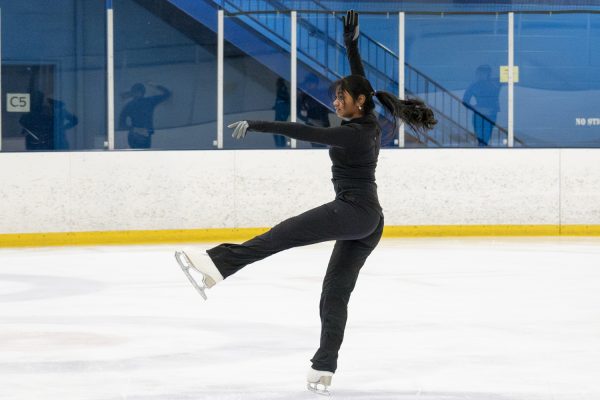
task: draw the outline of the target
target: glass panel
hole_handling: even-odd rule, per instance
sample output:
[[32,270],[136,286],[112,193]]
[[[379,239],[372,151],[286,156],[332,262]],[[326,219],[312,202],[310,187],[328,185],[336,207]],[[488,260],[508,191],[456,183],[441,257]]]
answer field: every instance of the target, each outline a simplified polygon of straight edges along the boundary
[[25,2],[9,1],[0,1],[2,16],[2,151],[35,151],[104,149],[106,140],[106,17],[104,2],[93,0],[58,0],[50,2],[43,0],[30,0]]
[[169,2],[136,2],[128,0],[114,0],[115,44],[115,147],[119,149],[213,149],[216,138],[217,60],[216,10],[203,2],[198,2],[195,9],[187,10],[199,14],[191,16]]
[[[530,11],[543,9],[548,11],[569,10],[598,10],[599,6],[596,1],[584,0],[552,1],[496,0],[492,1],[474,0],[449,0],[445,1],[439,0],[284,0],[285,5],[291,9],[311,11],[326,9],[333,10],[347,10],[352,9],[360,13],[371,12],[389,13],[408,12],[482,12]],[[257,0],[236,0],[252,4]]]
[[[342,37],[335,32],[338,25],[337,18],[328,14],[306,13],[298,13],[297,43],[298,55],[298,70],[297,79],[298,83],[296,119],[299,123],[320,127],[338,126],[341,121],[334,114],[331,100],[328,91],[331,82],[339,78],[338,67],[338,60],[342,50],[337,39]],[[298,141],[297,148],[327,148],[327,146],[317,143]]]
[[[224,148],[232,149],[245,148],[280,148],[289,146],[289,140],[283,136],[266,133],[255,133],[247,135],[242,141],[231,138],[232,130],[227,127],[230,123],[241,120],[288,121],[290,112],[290,49],[289,45],[290,27],[290,18],[288,14],[267,15],[262,13],[236,16],[225,16],[225,23],[224,96]],[[259,1],[256,6],[266,5]]]
[[[336,80],[351,73],[347,59],[343,39],[342,14],[300,13],[298,17],[298,101],[297,120],[310,125],[327,127],[340,125],[341,119],[335,115],[329,90],[330,85]],[[398,96],[398,58],[396,52],[389,50],[389,44],[384,39],[395,35],[397,49],[398,23],[397,13],[389,15],[361,15],[359,46],[367,77],[375,90],[384,90]],[[383,129],[382,146],[393,146],[397,136],[397,131],[393,129],[392,119],[384,114],[379,114],[382,109],[376,108]],[[321,145],[299,141],[298,148],[325,148]]]
[[500,66],[507,64],[508,56],[507,15],[437,16],[407,15],[405,32],[406,42],[406,64],[405,78],[407,95],[420,97],[433,109],[438,121],[437,127],[426,135],[417,134],[408,130],[405,139],[406,147],[507,147],[507,85],[500,82]]
[[596,14],[569,14],[535,15],[524,14],[515,16],[515,63],[519,68],[519,82],[515,84],[515,136],[522,139],[525,145],[531,147],[600,147],[600,113],[597,108],[600,102],[600,15]]

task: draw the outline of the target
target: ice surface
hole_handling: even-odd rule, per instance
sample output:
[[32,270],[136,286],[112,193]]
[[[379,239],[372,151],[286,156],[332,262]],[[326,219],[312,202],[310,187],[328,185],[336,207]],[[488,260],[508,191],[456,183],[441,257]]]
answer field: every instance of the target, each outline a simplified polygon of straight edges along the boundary
[[[321,283],[333,242],[286,251],[248,267],[208,291],[209,300],[205,303],[187,280],[172,255],[177,246],[88,247],[0,250],[0,399],[85,399],[322,399],[305,388],[305,373],[319,340],[318,306]],[[587,238],[515,238],[507,239],[384,239],[366,263],[351,300],[346,336],[331,389],[334,399],[385,399],[416,400],[600,399],[600,240]]]

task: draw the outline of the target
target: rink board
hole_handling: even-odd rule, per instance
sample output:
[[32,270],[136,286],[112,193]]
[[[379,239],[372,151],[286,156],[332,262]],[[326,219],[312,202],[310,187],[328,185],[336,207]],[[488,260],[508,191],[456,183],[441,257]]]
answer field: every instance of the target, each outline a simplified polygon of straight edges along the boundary
[[[115,243],[150,243],[192,241],[245,240],[288,218],[333,199],[329,157],[324,150],[228,150],[224,151],[135,151],[14,154],[1,154],[0,162],[0,246]],[[377,173],[380,200],[386,217],[385,237],[524,235],[599,235],[600,228],[600,149],[406,149],[402,150],[382,150]]]

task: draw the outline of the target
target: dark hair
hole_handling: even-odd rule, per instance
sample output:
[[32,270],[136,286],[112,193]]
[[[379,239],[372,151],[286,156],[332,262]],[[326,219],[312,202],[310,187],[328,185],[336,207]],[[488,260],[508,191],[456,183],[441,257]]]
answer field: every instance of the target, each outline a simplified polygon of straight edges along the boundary
[[483,64],[485,65],[481,65],[476,69],[476,73],[481,73],[485,74],[488,79],[491,75],[492,70],[490,66],[487,64]]
[[368,80],[364,77],[360,75],[349,75],[333,83],[330,88],[330,93],[336,95],[340,90],[348,92],[355,102],[361,94],[365,96],[364,110],[365,114],[371,113],[375,108],[375,104],[373,99],[375,96],[394,118],[394,129],[395,131],[398,118],[407,124],[415,131],[424,133],[428,130],[432,129],[438,122],[435,118],[432,110],[421,100],[417,98],[402,100],[390,93],[383,91],[375,91]]
[[138,93],[143,96],[145,94],[146,90],[144,84],[140,83],[136,83],[131,87],[130,92],[132,94]]

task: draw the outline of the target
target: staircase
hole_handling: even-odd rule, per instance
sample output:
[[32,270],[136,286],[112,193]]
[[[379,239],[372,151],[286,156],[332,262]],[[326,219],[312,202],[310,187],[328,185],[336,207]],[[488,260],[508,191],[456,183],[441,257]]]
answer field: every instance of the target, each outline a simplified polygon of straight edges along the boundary
[[[290,10],[282,1],[274,0],[166,0],[211,29],[216,32],[216,9],[223,8],[228,16],[235,19],[237,23],[228,25],[226,40],[251,55],[278,74],[289,79],[289,66],[273,64],[272,58],[261,60],[262,47],[275,46],[284,51],[290,51]],[[406,141],[408,146],[429,147],[477,147],[477,139],[472,124],[492,126],[493,131],[489,146],[506,147],[508,132],[443,87],[432,79],[405,62],[406,79],[405,90],[407,95],[422,98],[434,112],[438,123],[434,129],[426,134],[419,134],[406,127]],[[341,17],[331,12],[317,0],[312,0],[312,9],[318,11],[307,14],[298,14],[297,52],[299,65],[307,67],[316,72],[326,81],[331,82],[350,73],[342,38]],[[397,92],[398,58],[393,52],[361,32],[359,44],[367,77],[376,89]],[[327,107],[331,108],[331,100],[321,91],[314,93],[299,87]],[[525,146],[522,141],[515,137],[515,146]]]

